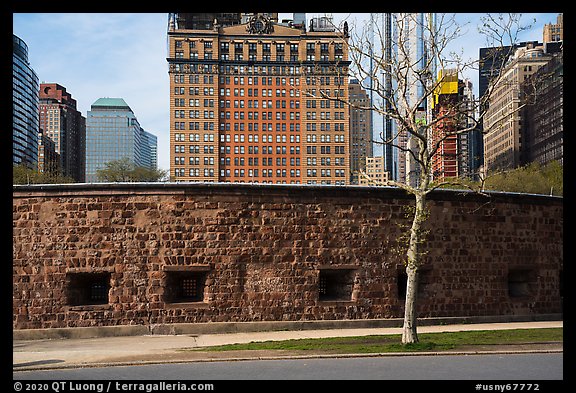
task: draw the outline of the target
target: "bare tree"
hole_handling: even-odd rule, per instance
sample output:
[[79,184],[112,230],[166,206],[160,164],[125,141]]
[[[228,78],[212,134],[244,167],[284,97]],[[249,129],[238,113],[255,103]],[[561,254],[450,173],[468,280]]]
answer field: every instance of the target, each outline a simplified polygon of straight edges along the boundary
[[[437,111],[433,117],[427,109],[435,104],[448,77],[461,75],[469,69],[477,69],[480,59],[465,60],[460,53],[449,52],[450,44],[463,37],[464,31],[454,15],[436,14],[433,19],[431,14],[393,14],[388,21],[391,25],[371,23],[358,30],[352,28],[348,44],[351,76],[359,80],[363,88],[377,99],[367,106],[356,108],[374,112],[396,124],[396,130],[388,135],[380,134],[380,140],[375,142],[395,147],[401,156],[406,156],[406,178],[402,181],[390,180],[381,184],[402,188],[414,197],[414,209],[405,247],[405,264],[407,279],[404,322],[402,340],[404,344],[418,342],[417,327],[417,301],[419,268],[423,264],[425,223],[428,217],[427,196],[435,189],[459,181],[450,179],[433,180],[432,164],[447,140],[476,129],[485,115],[488,102],[500,75],[495,72],[489,89],[483,97],[465,105],[455,102],[443,102],[443,111]],[[513,14],[488,15],[483,18],[479,31],[487,37],[487,44],[502,49],[494,54],[502,55],[503,49],[512,50],[519,32],[524,29],[520,24],[520,15]],[[415,36],[425,44],[425,50],[416,50]],[[320,93],[321,98],[337,100],[341,98]],[[348,38],[347,25],[342,38]],[[440,78],[435,75],[437,71],[442,71]],[[365,172],[361,176],[369,177]]]

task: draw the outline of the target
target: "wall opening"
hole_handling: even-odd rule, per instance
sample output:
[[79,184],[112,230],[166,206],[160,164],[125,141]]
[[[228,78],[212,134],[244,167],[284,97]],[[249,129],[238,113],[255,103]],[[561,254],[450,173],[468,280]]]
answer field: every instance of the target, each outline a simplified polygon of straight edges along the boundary
[[66,293],[67,299],[67,304],[71,306],[109,304],[110,277],[110,273],[104,272],[98,272],[96,273],[67,273],[67,289]]
[[319,284],[318,291],[320,301],[351,301],[354,283],[355,270],[349,269],[321,269],[319,273]]
[[[432,285],[433,283],[431,275],[432,271],[430,266],[426,265],[427,266],[421,266],[418,271],[417,286],[417,292],[418,296],[425,296],[429,297],[435,295],[430,291],[433,289]],[[397,274],[396,278],[397,286],[397,295],[399,300],[405,300],[407,291],[408,277],[404,266],[397,267]]]
[[534,281],[535,277],[533,269],[520,268],[518,269],[510,269],[508,273],[508,291],[509,297],[514,298],[532,296],[532,290],[531,285]]
[[165,294],[165,303],[204,302],[204,291],[207,273],[204,271],[166,271]]
[[399,299],[404,299],[406,298],[406,294],[408,277],[405,270],[403,268],[397,270],[397,294]]

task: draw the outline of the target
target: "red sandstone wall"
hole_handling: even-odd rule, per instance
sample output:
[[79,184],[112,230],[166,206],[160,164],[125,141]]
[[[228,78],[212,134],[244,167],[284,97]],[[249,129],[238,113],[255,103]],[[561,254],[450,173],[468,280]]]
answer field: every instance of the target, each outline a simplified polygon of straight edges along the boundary
[[[403,303],[398,286],[402,263],[395,250],[406,221],[404,208],[412,200],[399,190],[356,187],[291,187],[279,186],[151,184],[119,185],[14,186],[13,190],[13,327],[17,329],[222,321],[346,319],[403,317]],[[426,264],[421,274],[419,316],[524,315],[561,312],[559,277],[563,262],[562,198],[495,194],[490,200],[476,195],[440,192],[432,195]],[[71,275],[91,272],[108,273],[110,287],[106,304],[74,305],[70,302]],[[170,273],[190,270],[204,274],[202,301],[182,303],[170,301]],[[320,271],[338,274],[349,271],[347,300],[319,300]],[[518,284],[525,295],[510,296],[510,286]],[[510,283],[515,270],[526,283]]]

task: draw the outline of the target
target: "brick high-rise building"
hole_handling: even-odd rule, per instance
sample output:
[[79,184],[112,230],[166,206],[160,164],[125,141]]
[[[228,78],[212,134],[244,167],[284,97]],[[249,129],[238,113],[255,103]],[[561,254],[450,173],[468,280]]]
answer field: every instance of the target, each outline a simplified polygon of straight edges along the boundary
[[212,24],[206,26],[189,22],[184,14],[170,14],[168,29],[168,56],[170,83],[170,176],[176,181],[250,182],[259,183],[299,183],[350,184],[349,155],[349,110],[344,104],[327,98],[341,97],[348,100],[348,52],[346,38],[336,31],[328,18],[312,19],[308,30],[277,23],[263,14],[254,14],[243,25],[235,15],[220,19],[216,16]]
[[55,83],[41,83],[39,93],[39,118],[40,128],[44,131],[44,135],[50,138],[55,144],[55,149],[60,157],[60,168],[64,176],[68,176],[79,182],[85,182],[85,152],[86,130],[86,118],[77,110],[76,102],[63,86]]

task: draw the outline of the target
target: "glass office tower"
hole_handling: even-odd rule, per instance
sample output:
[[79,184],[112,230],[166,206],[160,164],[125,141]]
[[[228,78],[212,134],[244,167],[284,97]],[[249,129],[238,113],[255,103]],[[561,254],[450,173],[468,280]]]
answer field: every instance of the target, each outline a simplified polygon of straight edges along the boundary
[[38,108],[39,100],[38,96],[39,86],[39,80],[37,75],[28,62],[28,48],[25,42],[15,35],[13,35],[13,148],[13,165],[23,164],[31,168],[37,169],[38,163],[38,139],[39,125]]
[[97,171],[105,168],[107,162],[128,158],[135,165],[152,169],[156,169],[157,157],[157,140],[155,136],[142,129],[134,113],[122,98],[100,98],[92,104],[91,109],[87,114],[86,127],[86,182],[98,182]]

